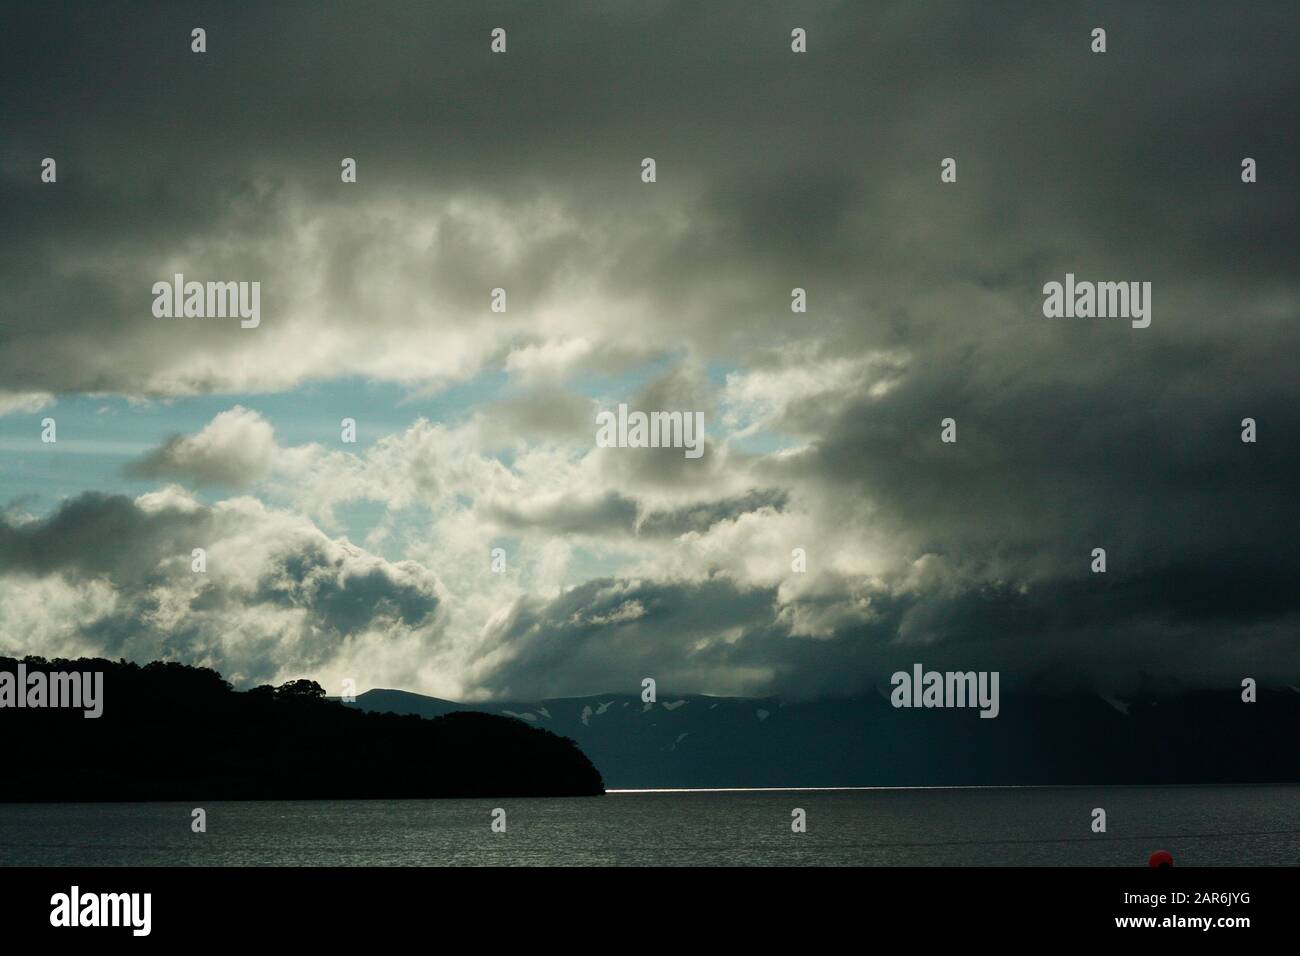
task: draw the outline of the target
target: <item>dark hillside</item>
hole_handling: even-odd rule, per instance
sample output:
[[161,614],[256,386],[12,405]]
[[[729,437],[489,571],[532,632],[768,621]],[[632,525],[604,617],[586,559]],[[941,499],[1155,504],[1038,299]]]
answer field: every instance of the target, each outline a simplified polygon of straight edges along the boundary
[[[434,718],[368,713],[326,701],[320,686],[309,680],[237,693],[215,671],[169,663],[135,664],[92,659],[48,661],[30,656],[22,662],[27,672],[103,672],[103,716],[88,720],[79,709],[0,707],[0,738],[4,743],[6,771],[0,778],[0,800],[13,802],[131,800],[509,797],[601,794],[601,776],[573,741],[496,714],[460,712]],[[16,675],[20,661],[0,657],[0,671]]]

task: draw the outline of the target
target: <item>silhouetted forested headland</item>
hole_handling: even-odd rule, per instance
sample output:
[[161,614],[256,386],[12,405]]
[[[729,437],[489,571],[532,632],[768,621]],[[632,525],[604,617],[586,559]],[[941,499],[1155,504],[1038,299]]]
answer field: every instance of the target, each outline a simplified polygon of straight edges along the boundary
[[170,663],[137,664],[94,659],[0,658],[0,671],[16,676],[20,663],[28,674],[103,672],[102,716],[87,720],[82,709],[14,706],[11,697],[0,707],[0,730],[6,770],[0,777],[0,802],[233,799],[317,799],[564,796],[603,794],[601,775],[573,741],[509,718],[463,711],[434,718],[367,713],[326,700],[321,686],[307,680],[237,692],[216,671]]

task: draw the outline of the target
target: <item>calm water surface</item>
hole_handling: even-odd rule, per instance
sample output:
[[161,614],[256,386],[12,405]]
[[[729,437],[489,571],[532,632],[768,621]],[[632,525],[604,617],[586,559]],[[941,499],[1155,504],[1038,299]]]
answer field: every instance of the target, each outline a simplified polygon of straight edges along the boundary
[[[1153,849],[1169,849],[1179,865],[1300,865],[1300,786],[1172,787],[614,793],[594,798],[495,800],[237,802],[207,802],[207,833],[191,833],[191,803],[0,805],[0,865],[310,865],[315,866],[576,865],[1143,865]],[[1094,806],[1107,810],[1108,833],[1093,835],[1089,825]],[[507,811],[507,833],[491,833],[491,812],[498,805]],[[798,806],[807,812],[807,833],[791,833],[791,810]]]

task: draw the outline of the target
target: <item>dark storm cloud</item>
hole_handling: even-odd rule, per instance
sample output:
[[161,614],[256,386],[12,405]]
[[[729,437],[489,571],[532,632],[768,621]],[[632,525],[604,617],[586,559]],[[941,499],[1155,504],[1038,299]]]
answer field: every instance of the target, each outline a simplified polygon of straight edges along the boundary
[[309,610],[318,625],[337,634],[345,635],[365,628],[377,619],[392,618],[412,628],[431,622],[439,604],[436,594],[413,583],[396,580],[384,567],[373,567],[360,572],[349,569],[347,555],[330,554],[320,544],[306,544],[277,555],[259,582],[254,600]]
[[[1300,471],[1294,438],[1300,431],[1300,410],[1282,388],[1233,375],[1241,356],[1201,354],[1194,365],[1152,376],[1150,366],[1167,364],[1169,356],[1116,356],[1114,365],[1086,383],[1009,379],[995,388],[982,387],[976,369],[923,368],[881,398],[862,396],[829,416],[804,408],[784,424],[817,437],[808,451],[783,463],[784,474],[823,483],[836,494],[868,498],[880,506],[878,520],[909,536],[919,550],[941,550],[973,564],[1008,559],[1044,573],[1069,573],[1085,566],[1091,547],[1108,546],[1114,569],[1161,566],[1192,558],[1209,563],[1295,567],[1300,551],[1291,532],[1300,516],[1295,490]],[[1249,414],[1274,437],[1254,444],[1241,442],[1241,420]],[[956,418],[957,442],[940,443],[941,418]]]
[[[752,464],[758,482],[833,520],[868,513],[903,563],[936,557],[935,579],[914,590],[871,585],[871,619],[835,625],[829,638],[795,637],[782,608],[836,616],[849,591],[790,597],[717,577],[686,584],[594,580],[551,601],[524,599],[496,639],[514,655],[488,686],[512,693],[587,692],[661,673],[684,689],[843,689],[892,664],[896,646],[933,661],[1121,683],[1146,670],[1217,683],[1250,671],[1296,677],[1297,467],[1297,112],[1294,5],[970,4],[630,4],[158,6],[124,19],[117,11],[31,5],[5,15],[0,142],[0,387],[14,391],[176,391],[268,387],[351,372],[347,360],[395,329],[401,354],[366,369],[387,376],[410,354],[442,355],[442,337],[459,328],[486,342],[455,374],[547,336],[538,315],[573,312],[563,290],[588,286],[601,301],[583,316],[593,355],[660,352],[741,369],[896,350],[909,359],[894,388],[877,395],[857,386],[791,399],[767,424],[806,443],[803,452]],[[698,487],[736,473],[741,460],[716,444],[712,400],[696,372],[672,371],[634,398],[648,407],[708,410],[711,442],[699,463],[669,449],[602,456],[606,488],[544,509],[497,505],[490,516],[507,527],[622,534],[638,528],[637,490]],[[83,528],[0,527],[5,567],[70,567],[139,580],[189,518],[151,524],[120,503],[97,503]],[[266,335],[311,296],[312,309],[275,348],[220,323],[161,323],[149,314],[148,288],[171,255],[205,267],[203,278],[262,278]],[[1153,324],[1042,318],[1041,286],[1064,276],[1153,282]],[[576,435],[582,401],[553,394],[535,408],[499,406],[502,429]],[[731,506],[718,503],[639,517],[643,535],[713,525]],[[143,542],[135,571],[94,549],[98,523],[116,521]],[[522,232],[517,249],[479,226],[483,210]],[[486,314],[486,289],[510,286],[510,318]],[[486,42],[492,26],[508,28],[510,53],[494,58]],[[379,309],[372,276],[393,276],[396,300]],[[658,159],[658,183],[644,187],[636,178],[643,155]],[[359,159],[358,185],[337,182],[342,156]],[[37,181],[43,156],[59,158],[58,186]],[[789,53],[790,27],[808,28],[810,53]],[[207,27],[209,53],[189,53],[188,30]],[[1108,549],[1108,574],[1087,572],[1092,547]],[[1088,52],[1091,27],[1107,28],[1109,53]],[[939,444],[939,420],[958,420],[958,444]],[[958,183],[939,184],[939,160],[957,158]],[[793,286],[809,290],[809,313],[789,312]],[[1259,160],[1259,183],[1240,183],[1242,157]],[[1240,420],[1258,420],[1259,443],[1239,441]]]
[[[524,693],[531,696],[555,696],[604,690],[638,691],[643,677],[653,677],[665,687],[684,692],[699,689],[718,679],[718,669],[734,664],[730,650],[717,646],[691,647],[702,638],[720,628],[743,626],[770,619],[773,595],[763,588],[742,592],[724,578],[679,585],[599,579],[586,582],[550,602],[532,598],[521,600],[491,634],[485,652],[504,652],[510,658],[487,678],[485,685],[502,697]],[[748,676],[754,685],[765,683],[765,672]]]
[[189,554],[196,541],[208,539],[213,526],[208,512],[171,510],[150,513],[142,510],[127,497],[89,492],[65,502],[44,520],[19,523],[0,517],[0,575],[20,574],[29,575],[67,574],[79,579],[107,577],[120,589],[144,588],[160,579],[159,565],[167,558]]
[[[990,584],[947,593],[907,594],[871,593],[871,614],[822,638],[793,634],[788,617],[774,614],[778,598],[774,588],[740,588],[721,576],[694,582],[591,580],[550,601],[522,600],[491,634],[487,649],[506,657],[483,684],[501,697],[585,695],[597,689],[637,693],[642,677],[655,677],[660,693],[779,694],[789,699],[860,693],[888,684],[890,674],[919,662],[940,670],[997,670],[1007,688],[1032,688],[1034,692],[1093,691],[1123,695],[1137,691],[1154,674],[1166,689],[1181,685],[1237,688],[1243,675],[1274,684],[1295,681],[1294,631],[1300,617],[1288,580],[1274,573],[1265,582],[1207,573],[1205,568],[1172,567],[1108,582],[1056,581],[1025,589]],[[840,598],[823,595],[799,599],[791,606],[810,612],[829,609]],[[1240,586],[1260,602],[1253,615],[1243,615],[1232,596]],[[1290,644],[1278,641],[1281,622],[1290,629]]]
[[[291,191],[341,216],[338,234],[319,237],[330,326],[347,326],[368,310],[361,280],[399,221],[355,211],[380,197],[480,196],[515,210],[541,198],[555,203],[581,227],[530,243],[509,270],[512,286],[538,301],[557,277],[588,268],[611,295],[657,302],[661,333],[737,359],[757,341],[788,335],[832,335],[844,342],[920,344],[939,331],[913,307],[926,290],[972,283],[1004,290],[1031,322],[1041,283],[1066,269],[1136,272],[1157,282],[1161,324],[1171,322],[1171,286],[1213,277],[1215,299],[1271,286],[1292,313],[1295,203],[1295,72],[1288,5],[1254,4],[1248,14],[1209,3],[1164,16],[1116,3],[1082,13],[1038,4],[946,7],[761,4],[699,10],[686,3],[451,6],[405,3],[362,9],[314,5],[161,6],[126,20],[106,9],[29,6],[10,14],[0,49],[9,65],[2,83],[6,312],[26,318],[4,325],[3,379],[10,389],[199,389],[218,387],[229,371],[211,363],[175,365],[182,350],[246,357],[252,343],[218,324],[161,324],[148,313],[148,290],[166,253],[190,250],[199,265],[264,279],[268,316],[290,309],[295,264],[274,254],[293,235]],[[430,242],[419,266],[427,295],[476,315],[504,269],[465,219],[451,219]],[[816,329],[790,330],[788,290],[811,286]],[[362,164],[357,189],[340,195],[338,160],[347,154]],[[1260,159],[1261,183],[1244,190],[1236,174],[1243,154]],[[960,162],[957,188],[938,187],[938,159],[952,154]],[[635,176],[643,154],[660,160],[660,182],[644,189]],[[1089,54],[1086,31],[1100,22],[1110,31],[1110,53]],[[503,23],[510,31],[510,53],[489,54],[487,31]],[[42,156],[60,158],[58,187],[37,182]],[[188,29],[202,22],[209,33],[207,54],[189,53]],[[790,25],[809,29],[810,54],[789,53]],[[1183,325],[1223,322],[1222,308],[1178,316]],[[969,320],[944,312],[942,328]],[[846,321],[866,309],[872,322]]]
[[[889,532],[902,553],[938,559],[934,576],[919,593],[874,594],[874,606],[907,606],[876,630],[879,639],[915,644],[919,653],[1006,671],[1006,678],[1129,690],[1141,674],[1175,675],[1187,681],[1230,686],[1246,675],[1293,683],[1300,674],[1300,548],[1293,530],[1300,525],[1300,464],[1293,439],[1300,431],[1300,411],[1283,387],[1233,375],[1250,346],[1233,353],[1200,354],[1181,370],[1171,355],[1117,356],[1112,368],[1088,382],[1043,382],[1030,377],[1005,380],[997,389],[981,387],[977,366],[922,368],[882,397],[862,396],[833,410],[797,409],[783,425],[814,438],[811,447],[765,475],[771,480],[818,486],[827,502],[870,501],[876,527]],[[808,671],[788,675],[795,686],[814,687],[818,675],[832,682],[834,653],[802,661]],[[1280,439],[1251,445],[1240,441],[1242,417],[1248,413]],[[940,443],[940,419],[952,413],[957,422],[957,443]],[[1093,548],[1106,549],[1107,573],[1092,573]]]
[[[112,586],[112,601],[78,621],[60,621],[58,638],[109,657],[178,659],[217,667],[240,684],[269,679],[287,670],[311,672],[332,661],[346,641],[368,631],[394,638],[433,630],[440,602],[433,576],[412,562],[386,563],[353,546],[328,539],[307,522],[276,517],[257,507],[208,509],[182,497],[156,498],[148,507],[124,497],[87,493],[66,502],[45,519],[20,523],[0,518],[0,591],[20,617],[39,617],[42,608],[23,606],[43,593],[14,587],[23,580],[54,578],[80,589],[102,581]],[[205,548],[207,565],[200,574],[192,568],[192,549]],[[30,634],[4,634],[0,641],[26,641]]]

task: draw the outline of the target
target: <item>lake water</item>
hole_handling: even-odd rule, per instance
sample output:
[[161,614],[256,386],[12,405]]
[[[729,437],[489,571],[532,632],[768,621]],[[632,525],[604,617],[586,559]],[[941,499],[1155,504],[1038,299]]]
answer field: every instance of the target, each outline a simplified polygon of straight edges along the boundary
[[[839,791],[639,792],[570,799],[270,802],[207,802],[207,833],[192,833],[190,803],[0,805],[0,865],[311,865],[315,866],[574,865],[1144,865],[1152,850],[1169,849],[1179,866],[1300,864],[1300,786],[1009,788]],[[1107,833],[1093,834],[1090,826],[1094,806],[1107,810]],[[506,809],[506,833],[493,833],[490,824],[495,807]],[[791,810],[806,810],[807,832],[791,832]]]

